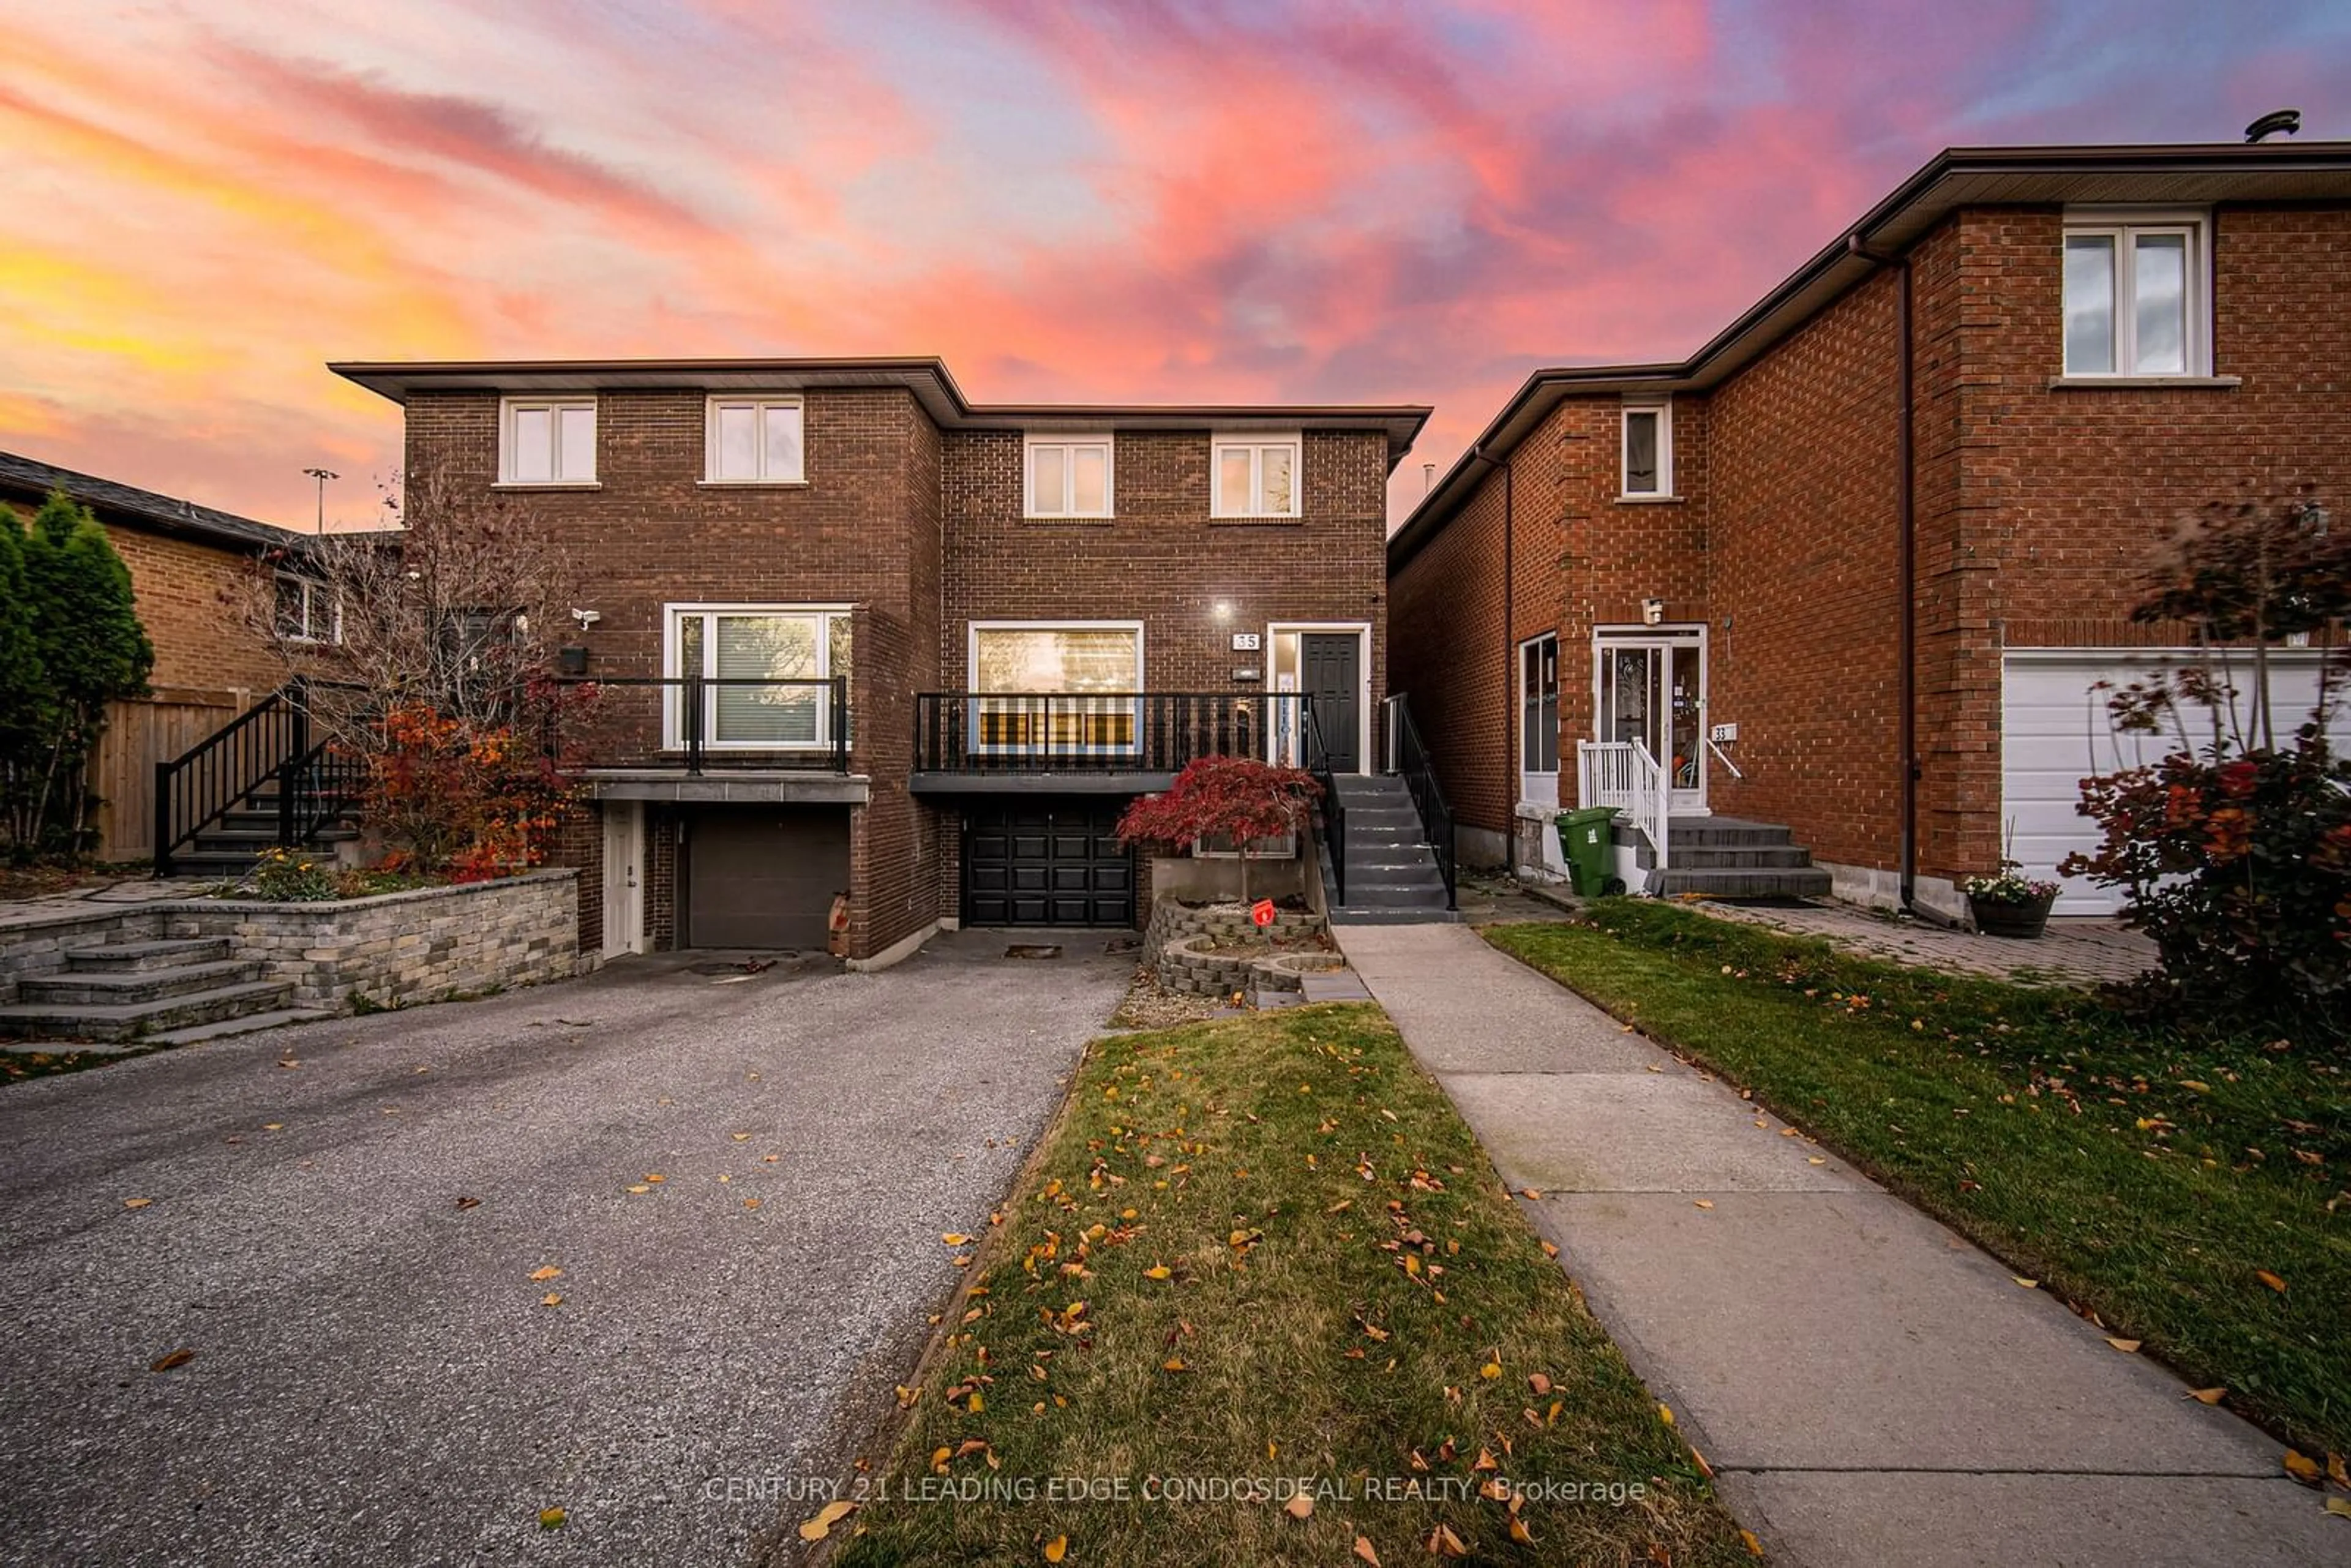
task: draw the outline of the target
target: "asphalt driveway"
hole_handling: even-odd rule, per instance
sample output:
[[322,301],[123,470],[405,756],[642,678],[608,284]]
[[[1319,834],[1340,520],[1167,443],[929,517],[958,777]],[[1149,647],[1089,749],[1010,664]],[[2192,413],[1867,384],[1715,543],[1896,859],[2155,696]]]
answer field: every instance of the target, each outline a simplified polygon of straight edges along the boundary
[[[0,1559],[30,1563],[738,1563],[778,1516],[800,1517],[779,1487],[839,1473],[914,1355],[956,1274],[941,1232],[980,1231],[1057,1102],[1060,1080],[1118,1001],[1131,962],[1080,933],[1055,961],[1006,959],[1007,933],[966,932],[881,975],[697,974],[676,959],[632,961],[585,980],[475,1002],[316,1024],[193,1047],[0,1092],[0,1299],[8,1337],[0,1397]],[[161,1373],[150,1365],[182,1347],[194,1356]]]

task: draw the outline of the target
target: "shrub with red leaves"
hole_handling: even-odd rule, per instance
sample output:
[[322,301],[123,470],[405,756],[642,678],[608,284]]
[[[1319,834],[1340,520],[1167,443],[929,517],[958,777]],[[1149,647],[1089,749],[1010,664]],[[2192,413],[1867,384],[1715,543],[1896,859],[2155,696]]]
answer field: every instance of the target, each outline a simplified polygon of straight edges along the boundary
[[1219,756],[1196,759],[1178,774],[1167,792],[1134,800],[1121,819],[1117,831],[1123,842],[1155,841],[1186,849],[1205,839],[1228,839],[1241,847],[1242,898],[1248,898],[1249,844],[1253,841],[1290,833],[1304,825],[1311,804],[1322,795],[1322,786],[1304,769],[1273,765],[1246,758]]

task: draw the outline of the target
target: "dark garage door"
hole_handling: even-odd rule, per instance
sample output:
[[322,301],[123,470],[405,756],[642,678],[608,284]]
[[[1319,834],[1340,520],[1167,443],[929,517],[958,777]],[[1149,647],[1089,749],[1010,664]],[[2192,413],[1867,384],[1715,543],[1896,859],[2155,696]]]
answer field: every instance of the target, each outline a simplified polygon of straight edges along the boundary
[[1132,926],[1134,914],[1134,877],[1132,856],[1118,841],[1114,829],[1125,801],[1115,798],[1106,800],[1053,800],[976,809],[966,812],[963,845],[963,920],[976,925]]
[[849,814],[844,808],[778,806],[703,810],[687,818],[685,923],[682,946],[823,949],[832,899],[849,888]]

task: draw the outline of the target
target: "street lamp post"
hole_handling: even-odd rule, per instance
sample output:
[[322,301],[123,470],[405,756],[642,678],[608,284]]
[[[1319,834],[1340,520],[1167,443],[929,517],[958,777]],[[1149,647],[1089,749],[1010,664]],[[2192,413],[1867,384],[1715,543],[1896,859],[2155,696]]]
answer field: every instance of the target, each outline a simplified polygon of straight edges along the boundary
[[317,480],[318,489],[317,534],[323,538],[323,489],[326,482],[339,478],[340,475],[319,467],[307,467],[302,472]]

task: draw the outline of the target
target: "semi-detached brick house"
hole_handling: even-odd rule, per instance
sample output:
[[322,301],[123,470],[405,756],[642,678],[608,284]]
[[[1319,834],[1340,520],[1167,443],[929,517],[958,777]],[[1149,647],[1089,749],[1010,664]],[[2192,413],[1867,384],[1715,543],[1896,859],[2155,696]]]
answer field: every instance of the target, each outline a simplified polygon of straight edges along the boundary
[[583,866],[583,945],[609,956],[654,946],[819,946],[835,895],[845,894],[852,959],[887,963],[943,925],[1133,925],[1146,913],[1146,872],[1111,831],[1123,805],[1207,750],[1296,758],[1306,694],[1343,768],[1370,768],[1373,705],[1385,691],[1385,480],[1426,417],[1421,407],[974,406],[935,359],[338,365],[337,371],[404,405],[408,469],[489,491],[526,493],[573,556],[592,621],[580,638],[601,695],[590,778],[594,810],[566,857]]
[[[2093,682],[2126,679],[2179,648],[2181,632],[2127,619],[2146,551],[2202,502],[2313,486],[2340,513],[2351,456],[2351,143],[1949,150],[1928,164],[1687,361],[1541,371],[1530,378],[1389,544],[1394,677],[1436,755],[1471,860],[1556,867],[1559,803],[1625,803],[1636,743],[1670,792],[1667,868],[1654,890],[1819,891],[1959,915],[1958,879],[1993,868],[2012,831],[2015,855],[2042,875],[2091,834],[2074,809],[2078,779],[2116,756]],[[2060,912],[2110,909],[2101,890],[2072,881]],[[2314,654],[2288,655],[2288,684],[2314,685]],[[1653,854],[1630,832],[1632,877],[1654,873]]]

